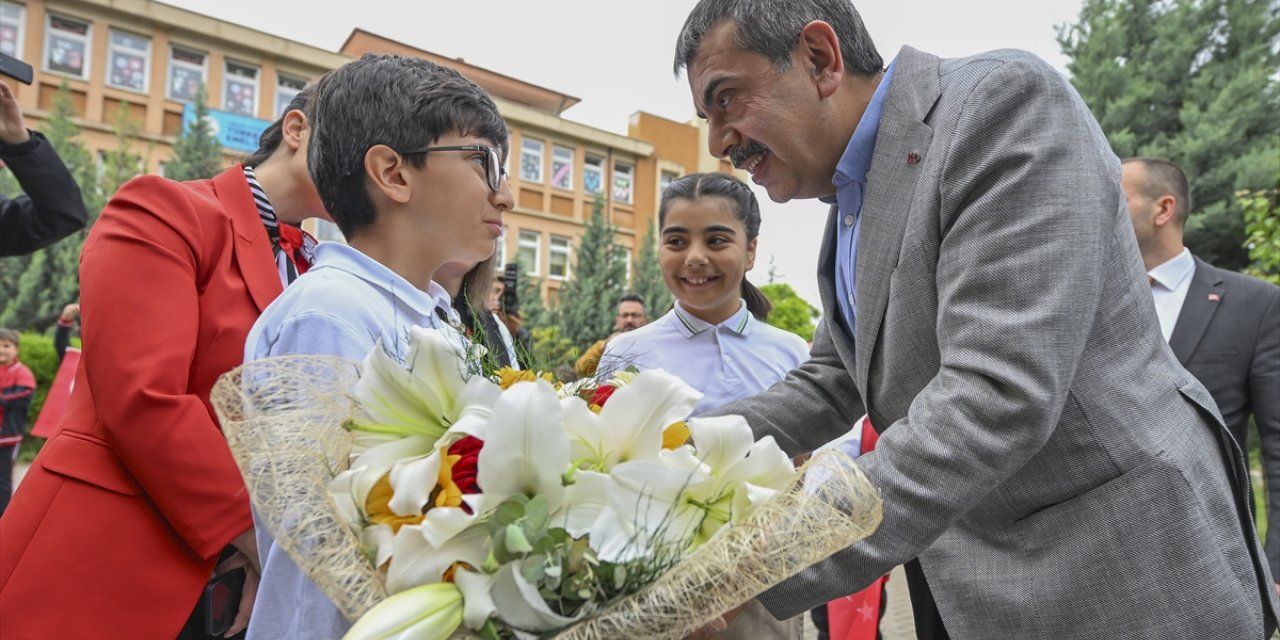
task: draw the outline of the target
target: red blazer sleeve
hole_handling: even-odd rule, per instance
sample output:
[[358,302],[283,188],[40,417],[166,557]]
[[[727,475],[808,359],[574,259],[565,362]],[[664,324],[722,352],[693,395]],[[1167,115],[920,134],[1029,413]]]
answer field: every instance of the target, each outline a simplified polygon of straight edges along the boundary
[[188,389],[192,369],[198,365],[196,350],[199,316],[198,276],[215,259],[203,254],[219,252],[219,268],[230,268],[230,250],[219,245],[232,240],[226,213],[194,199],[189,186],[150,176],[133,180],[122,187],[104,209],[83,252],[81,262],[83,365],[102,429],[120,459],[179,535],[202,557],[211,557],[252,524],[247,492],[221,431],[201,398]]

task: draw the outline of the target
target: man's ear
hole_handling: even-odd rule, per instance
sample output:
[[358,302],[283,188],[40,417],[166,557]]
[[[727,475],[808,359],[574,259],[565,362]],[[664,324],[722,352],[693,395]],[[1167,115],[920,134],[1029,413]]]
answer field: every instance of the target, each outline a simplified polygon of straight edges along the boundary
[[822,98],[829,97],[837,90],[845,74],[845,67],[840,49],[839,40],[831,26],[827,22],[814,20],[802,28],[796,50],[793,56],[811,77]]
[[379,144],[372,147],[366,152],[364,159],[364,168],[367,180],[370,185],[370,196],[374,196],[378,193],[399,204],[404,204],[409,201],[411,194],[408,171],[410,167],[399,154],[386,145]]
[[296,152],[310,134],[309,123],[305,114],[300,110],[295,109],[289,111],[283,116],[282,129],[282,143],[292,151]]
[[1162,227],[1173,222],[1176,218],[1177,201],[1175,197],[1171,195],[1165,195],[1155,201],[1157,211],[1154,216],[1153,223],[1155,227]]

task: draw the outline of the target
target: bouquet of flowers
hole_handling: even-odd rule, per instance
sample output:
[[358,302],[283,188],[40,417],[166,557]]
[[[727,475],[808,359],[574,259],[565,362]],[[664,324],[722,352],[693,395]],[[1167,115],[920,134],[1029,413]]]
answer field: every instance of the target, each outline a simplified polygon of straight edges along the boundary
[[677,637],[873,531],[881,516],[878,497],[854,465],[839,453],[819,455],[799,472],[769,436],[756,442],[742,417],[688,418],[701,394],[665,371],[627,372],[563,386],[544,374],[503,370],[487,376],[476,367],[476,353],[444,331],[414,328],[403,360],[376,348],[361,365],[332,358],[290,357],[253,362],[224,376],[214,391],[214,402],[260,518],[291,557],[355,624],[347,638],[548,637]]

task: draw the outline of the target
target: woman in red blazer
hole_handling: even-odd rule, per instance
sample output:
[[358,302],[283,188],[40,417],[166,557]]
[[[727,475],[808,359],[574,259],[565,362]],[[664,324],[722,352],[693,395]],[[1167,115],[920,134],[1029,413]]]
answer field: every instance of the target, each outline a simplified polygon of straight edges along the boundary
[[[63,426],[38,455],[0,522],[0,637],[9,640],[108,637],[173,640],[184,627],[223,549],[233,544],[256,562],[251,513],[245,488],[207,398],[218,376],[241,363],[246,335],[262,310],[283,290],[282,275],[243,168],[239,164],[211,179],[180,183],[154,176],[141,176],[120,187],[93,228],[80,257],[84,354]],[[304,114],[295,109],[278,122],[279,146],[253,171],[283,224],[326,215],[307,172],[305,157],[309,131]],[[301,232],[282,224],[286,244]],[[238,622],[247,622],[247,607]]]

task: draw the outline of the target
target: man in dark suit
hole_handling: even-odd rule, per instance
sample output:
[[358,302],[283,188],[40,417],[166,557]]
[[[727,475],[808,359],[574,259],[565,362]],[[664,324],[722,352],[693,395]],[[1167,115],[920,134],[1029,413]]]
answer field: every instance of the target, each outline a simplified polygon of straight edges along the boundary
[[0,194],[0,257],[25,254],[46,247],[84,227],[88,217],[79,188],[66,167],[43,135],[26,129],[20,106],[7,84],[0,83],[0,158],[14,174],[26,194],[11,198]]
[[1280,287],[1241,274],[1216,268],[1191,254],[1183,244],[1184,225],[1192,205],[1189,183],[1181,168],[1169,161],[1151,158],[1129,158],[1122,164],[1122,181],[1144,264],[1150,279],[1161,330],[1178,360],[1207,388],[1218,405],[1227,426],[1243,450],[1247,451],[1249,415],[1254,415],[1260,434],[1268,495],[1268,526],[1266,552],[1274,574],[1280,567]]

